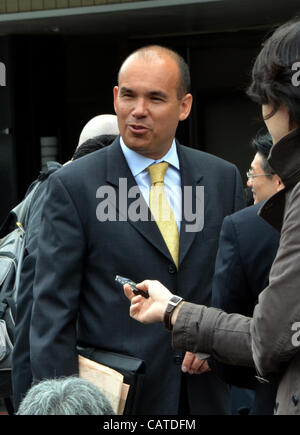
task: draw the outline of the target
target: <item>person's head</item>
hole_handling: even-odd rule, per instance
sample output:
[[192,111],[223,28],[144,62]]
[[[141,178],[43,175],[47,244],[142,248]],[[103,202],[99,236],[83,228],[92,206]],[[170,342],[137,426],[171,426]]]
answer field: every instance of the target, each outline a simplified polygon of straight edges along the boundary
[[109,145],[116,139],[117,135],[111,135],[105,134],[107,135],[102,135],[91,138],[79,145],[76,149],[73,155],[72,160],[75,160],[100,149],[105,147]]
[[252,162],[248,173],[247,174],[248,178],[247,185],[251,188],[254,200],[254,205],[268,198],[284,187],[284,186],[280,178],[274,171],[269,164],[267,160],[269,154],[272,146],[273,145],[271,136],[268,133],[263,135],[259,135],[252,140],[252,146],[256,153]]
[[46,380],[39,383],[30,388],[20,405],[17,415],[114,415],[113,410],[109,402],[104,395],[98,388],[86,380],[78,377],[61,378]]
[[252,72],[252,82],[247,92],[251,99],[262,105],[262,111],[264,120],[273,140],[273,144],[277,142],[290,131],[296,128],[300,125],[300,88],[294,85],[293,76],[295,73],[294,64],[300,61],[300,20],[298,19],[289,22],[279,27],[265,43],[255,62]]
[[126,145],[133,150],[145,156],[157,159],[166,154],[172,144],[179,121],[185,120],[189,115],[192,103],[192,97],[190,93],[190,75],[188,67],[182,57],[172,50],[159,46],[148,46],[134,51],[123,63],[118,74],[118,85],[114,89],[114,106],[118,119],[120,133]]
[[94,117],[86,123],[82,130],[79,138],[78,147],[82,144],[88,140],[97,136],[104,135],[112,135],[117,136],[119,133],[118,123],[116,115],[108,114],[99,115]]

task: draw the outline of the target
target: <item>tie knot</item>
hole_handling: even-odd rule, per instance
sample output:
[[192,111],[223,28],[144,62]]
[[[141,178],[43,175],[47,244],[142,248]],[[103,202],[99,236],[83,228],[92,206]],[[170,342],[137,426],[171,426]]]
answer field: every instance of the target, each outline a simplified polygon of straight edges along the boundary
[[149,172],[152,182],[153,186],[154,185],[158,183],[164,183],[164,177],[167,169],[169,165],[167,162],[163,162],[155,164],[149,166],[147,169]]

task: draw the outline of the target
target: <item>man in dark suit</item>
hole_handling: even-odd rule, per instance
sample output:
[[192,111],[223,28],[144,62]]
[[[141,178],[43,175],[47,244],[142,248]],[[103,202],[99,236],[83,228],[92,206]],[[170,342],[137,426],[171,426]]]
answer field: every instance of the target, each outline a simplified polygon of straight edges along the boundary
[[[272,144],[271,136],[267,134],[255,138],[252,143],[256,153],[248,173],[248,185],[252,190],[254,197],[254,205],[237,212],[230,216],[225,217],[221,230],[212,289],[212,305],[230,313],[237,313],[251,317],[260,292],[267,287],[269,280],[269,273],[277,252],[279,241],[279,233],[257,214],[262,202],[284,187],[279,176],[274,173],[267,160]],[[240,387],[251,388],[255,391],[254,401],[251,413],[256,414],[272,414],[276,395],[276,385],[259,383],[255,377],[256,373],[253,369],[233,367],[223,365],[223,375],[227,382]],[[236,403],[241,407],[245,406],[243,402],[245,398],[240,390],[235,390],[234,395]]]
[[[183,59],[174,52],[162,47],[152,46],[137,50],[124,61],[119,73],[118,86],[114,88],[114,104],[121,136],[111,146],[78,160],[50,177],[43,215],[35,285],[30,339],[32,368],[35,381],[56,376],[66,376],[78,373],[77,345],[104,349],[137,357],[145,360],[146,372],[138,414],[176,414],[184,409],[180,400],[182,355],[172,350],[168,332],[156,325],[144,327],[128,317],[128,303],[121,286],[114,281],[117,273],[138,282],[146,276],[159,280],[172,289],[182,289],[184,298],[200,303],[210,303],[212,279],[219,232],[223,218],[243,206],[243,191],[239,173],[233,165],[211,155],[179,145],[174,138],[178,122],[186,119],[190,112],[192,101],[188,68]],[[148,207],[151,180],[147,167],[163,161],[169,163],[164,179],[166,192],[171,192],[171,205],[180,237],[178,258],[174,259]],[[227,386],[218,379],[213,371],[200,376],[185,375],[184,390],[190,403],[183,403],[191,413],[224,413],[229,411]]]

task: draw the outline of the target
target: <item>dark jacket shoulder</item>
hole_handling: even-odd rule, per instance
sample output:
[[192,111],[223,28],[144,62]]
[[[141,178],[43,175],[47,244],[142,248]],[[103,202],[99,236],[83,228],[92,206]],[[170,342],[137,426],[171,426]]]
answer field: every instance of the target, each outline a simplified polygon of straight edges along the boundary
[[182,145],[177,142],[178,148],[178,152],[181,153],[182,151],[191,162],[194,162],[198,160],[202,161],[205,165],[209,164],[210,165],[222,167],[226,168],[226,167],[230,168],[235,167],[235,165],[221,158],[209,153],[193,148],[188,147],[184,145]]

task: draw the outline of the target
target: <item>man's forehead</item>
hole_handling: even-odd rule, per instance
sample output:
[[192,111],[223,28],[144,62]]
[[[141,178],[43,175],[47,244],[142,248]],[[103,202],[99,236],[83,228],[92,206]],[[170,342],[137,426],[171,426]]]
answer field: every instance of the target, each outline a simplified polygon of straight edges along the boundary
[[170,95],[177,94],[178,84],[178,80],[176,76],[172,76],[167,74],[159,74],[148,69],[147,69],[141,79],[141,74],[136,74],[133,70],[133,74],[124,74],[120,76],[118,86],[119,90],[119,94],[123,94],[127,92],[130,93],[157,96]]
[[135,55],[131,58],[127,59],[123,65],[119,73],[118,82],[119,90],[122,88],[127,88],[135,92],[152,93],[177,94],[180,81],[180,73],[178,65],[172,57],[167,55],[152,57],[148,58],[143,56]]
[[171,56],[165,53],[161,54],[157,53],[154,50],[153,55],[143,55],[140,53],[136,53],[130,56],[125,61],[122,65],[119,72],[119,81],[123,76],[127,76],[126,72],[130,73],[134,72],[136,67],[143,68],[147,71],[151,71],[151,68],[156,68],[154,67],[165,69],[167,74],[168,71],[173,74],[175,70],[178,75],[179,73],[179,67],[175,59]]
[[251,164],[251,167],[255,168],[256,167],[261,167],[262,162],[262,158],[260,154],[258,153],[256,153]]

